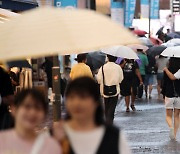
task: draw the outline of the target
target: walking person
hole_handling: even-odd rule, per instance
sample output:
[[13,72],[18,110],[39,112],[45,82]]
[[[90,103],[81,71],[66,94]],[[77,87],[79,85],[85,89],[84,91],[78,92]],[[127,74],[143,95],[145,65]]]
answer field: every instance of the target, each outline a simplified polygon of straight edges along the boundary
[[[64,145],[63,152],[70,154],[121,154],[129,154],[131,153],[124,134],[121,130],[111,125],[106,125],[104,120],[102,102],[101,96],[99,91],[98,84],[92,78],[86,77],[82,77],[74,80],[70,82],[66,90],[66,95],[65,93],[66,101],[66,105],[69,116],[65,122],[57,124],[54,129],[54,134],[55,138],[59,140]],[[65,131],[65,136],[61,136],[63,131]]]
[[88,54],[78,54],[77,57],[77,59],[76,59],[78,63],[73,66],[70,73],[70,79],[73,80],[77,78],[86,76],[90,77],[94,78],[93,77],[90,67],[87,65],[86,64],[87,59],[86,56]]
[[160,55],[158,59],[156,59],[156,64],[158,69],[157,72],[157,87],[158,95],[158,99],[161,99],[161,95],[160,97],[162,88],[163,80],[164,73],[163,69],[167,66],[168,62],[168,59]]
[[61,151],[59,146],[57,142],[52,138],[46,134],[43,134],[39,135],[36,131],[37,127],[39,127],[42,123],[48,111],[48,106],[45,100],[45,98],[39,91],[30,89],[26,89],[19,93],[15,99],[14,104],[12,108],[12,112],[15,119],[15,127],[12,129],[5,131],[0,132],[0,153],[3,154],[51,154],[49,153],[56,154],[61,154]]
[[[137,93],[137,89],[140,82],[140,85],[143,85],[143,81],[141,76],[140,74],[139,67],[136,61],[127,59],[125,59],[121,62],[120,66],[121,66],[123,70],[124,78],[121,84],[120,83],[121,91],[121,95],[125,97],[126,107],[126,112],[130,112],[130,106],[133,111],[136,111],[135,104],[135,100]],[[131,106],[130,103],[130,98],[131,100]]]
[[164,69],[165,74],[164,77],[163,91],[162,92],[165,97],[166,118],[167,123],[170,129],[170,133],[169,135],[170,139],[176,139],[177,134],[179,126],[180,106],[180,68],[180,59],[178,58],[171,58],[169,62],[169,67]]
[[0,68],[0,95],[2,99],[0,101],[0,130],[3,130],[11,128],[14,126],[14,121],[10,112],[9,111],[9,107],[13,104],[14,100],[14,93],[13,88],[12,86],[10,77],[7,71],[1,67]]
[[150,98],[152,98],[151,94],[153,89],[154,77],[154,76],[157,72],[157,69],[156,62],[155,58],[154,58],[150,56],[148,56],[148,59],[149,63],[147,67],[146,68],[145,84],[145,88],[146,98],[152,99]]
[[100,87],[101,95],[102,95],[104,99],[105,109],[105,113],[106,121],[111,124],[113,123],[114,118],[114,114],[120,92],[120,83],[122,82],[123,78],[123,72],[120,66],[114,63],[117,59],[116,57],[109,55],[107,55],[108,59],[108,62],[99,69],[97,76],[97,80],[100,85]]
[[[144,83],[146,74],[146,68],[148,65],[149,64],[147,56],[143,51],[143,49],[137,49],[138,56],[141,61],[141,63],[139,67],[139,69],[143,83]],[[142,98],[143,94],[143,89],[144,91],[143,85],[139,87],[138,90],[138,98]]]

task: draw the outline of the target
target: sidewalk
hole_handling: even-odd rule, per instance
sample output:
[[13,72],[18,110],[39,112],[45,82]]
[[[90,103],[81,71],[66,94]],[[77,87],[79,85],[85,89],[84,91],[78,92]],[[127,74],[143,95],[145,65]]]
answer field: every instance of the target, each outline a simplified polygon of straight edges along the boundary
[[[140,101],[137,101],[136,105],[137,111],[135,112],[126,113],[125,110],[124,101],[123,99],[119,105],[118,105],[116,109],[115,120],[115,124],[123,129],[127,136],[132,150],[132,153],[137,154],[170,154],[180,154],[180,132],[179,132],[177,140],[179,140],[177,142],[173,141],[170,141],[169,136],[169,130],[165,120],[165,114],[164,103],[159,101],[156,100],[158,99],[152,99],[151,101],[147,102],[148,101],[144,99]],[[154,94],[153,98],[157,97]]]

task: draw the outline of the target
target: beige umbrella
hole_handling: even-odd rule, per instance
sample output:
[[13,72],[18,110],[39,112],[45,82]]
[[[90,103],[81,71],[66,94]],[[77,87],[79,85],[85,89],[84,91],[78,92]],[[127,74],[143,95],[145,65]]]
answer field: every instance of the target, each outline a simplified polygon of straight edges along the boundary
[[14,18],[10,21],[0,25],[0,60],[8,60],[24,58],[31,57],[35,57],[58,54],[62,55],[71,54],[76,54],[81,53],[85,51],[92,51],[100,49],[103,47],[105,47],[117,44],[122,45],[134,44],[138,44],[139,42],[137,38],[133,36],[130,32],[121,26],[111,21],[111,19],[93,11],[72,9],[74,10],[45,7],[47,8],[40,8],[29,11],[16,18]]

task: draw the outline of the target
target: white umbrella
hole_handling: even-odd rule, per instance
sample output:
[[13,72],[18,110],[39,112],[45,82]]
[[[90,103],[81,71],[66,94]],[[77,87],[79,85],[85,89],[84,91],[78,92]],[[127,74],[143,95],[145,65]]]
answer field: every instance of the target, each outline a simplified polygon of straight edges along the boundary
[[120,57],[130,59],[139,59],[136,53],[130,48],[126,46],[112,46],[114,47],[102,49],[101,51],[105,53],[116,57]]
[[104,47],[111,46],[116,44],[123,45],[134,44],[139,43],[138,39],[131,34],[128,30],[119,25],[115,23],[109,18],[101,14],[97,13],[93,11],[83,10],[79,10],[75,9],[71,10],[56,8],[49,8],[40,8],[29,11],[5,23],[0,25],[0,60],[8,60],[24,58],[31,57],[35,57],[58,54],[64,55],[69,54],[76,54],[81,53],[85,51],[91,51],[100,49]]
[[148,38],[144,37],[139,37],[139,39],[141,42],[143,44],[149,47],[153,46],[153,45],[152,41]]
[[137,51],[137,49],[139,49],[143,50],[144,54],[149,48],[147,46],[139,44],[132,44],[130,45],[126,45],[135,51],[136,53]]
[[164,50],[161,54],[162,55],[166,57],[175,57],[180,58],[180,46],[176,46],[174,47],[169,47]]
[[163,45],[167,47],[180,46],[180,39],[176,38],[177,39],[172,39],[165,43]]

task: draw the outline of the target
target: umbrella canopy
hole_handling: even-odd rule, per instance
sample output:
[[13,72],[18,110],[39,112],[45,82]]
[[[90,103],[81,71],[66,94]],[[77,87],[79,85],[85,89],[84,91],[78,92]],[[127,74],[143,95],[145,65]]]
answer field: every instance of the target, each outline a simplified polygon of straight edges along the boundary
[[143,35],[148,34],[146,31],[137,29],[133,31],[134,33],[135,34],[139,36],[145,36]]
[[150,48],[147,50],[147,55],[154,57],[161,54],[167,47],[163,46],[154,46]]
[[173,33],[169,33],[167,36],[171,38],[180,38],[180,34],[175,32],[171,32]]
[[7,62],[7,64],[10,68],[14,67],[25,68],[32,68],[28,61],[26,60],[20,60],[16,61],[11,61]]
[[57,8],[45,7],[47,8],[40,8],[29,11],[5,23],[0,25],[0,60],[24,59],[30,57],[37,57],[58,54],[62,55],[83,53],[85,51],[91,51],[97,50],[103,47],[111,46],[117,44],[127,45],[130,44],[139,43],[138,39],[131,34],[128,30],[119,25],[115,23],[109,18],[101,14],[97,13],[93,11],[85,10],[80,10],[74,9],[70,10]]
[[180,46],[180,39],[176,38],[174,39],[172,39],[167,42],[161,45],[163,45],[167,47]]
[[11,11],[4,9],[0,8],[0,17],[11,18],[11,17],[15,17],[19,15],[18,13],[15,13]]
[[137,49],[142,49],[143,51],[144,52],[148,50],[149,48],[147,46],[139,44],[134,44],[130,45],[126,45],[135,51],[136,53],[137,51]]
[[105,64],[106,55],[104,53],[100,52],[91,52],[93,53],[88,53],[87,56],[87,65],[89,65],[91,69],[91,70],[95,70],[100,68],[101,66]]
[[147,46],[150,47],[154,46],[153,45],[153,44],[149,38],[143,37],[139,37],[139,39],[141,42],[142,43]]
[[19,15],[20,14],[15,13],[5,9],[1,9],[0,7],[0,23],[4,23],[5,21],[9,20],[9,18],[15,17]]
[[151,37],[150,38],[151,42],[155,45],[160,45],[164,42],[163,41],[157,38]]
[[161,54],[162,56],[169,57],[175,57],[180,58],[180,46],[176,46],[174,47],[170,47],[165,49]]
[[163,32],[164,26],[163,26],[157,31],[156,35],[161,35]]
[[103,49],[102,48],[102,52],[103,52],[110,55],[117,57],[125,58],[130,59],[139,59],[136,53],[130,48],[126,46],[112,46],[114,47]]

